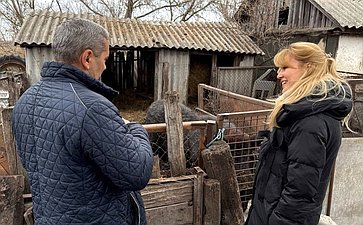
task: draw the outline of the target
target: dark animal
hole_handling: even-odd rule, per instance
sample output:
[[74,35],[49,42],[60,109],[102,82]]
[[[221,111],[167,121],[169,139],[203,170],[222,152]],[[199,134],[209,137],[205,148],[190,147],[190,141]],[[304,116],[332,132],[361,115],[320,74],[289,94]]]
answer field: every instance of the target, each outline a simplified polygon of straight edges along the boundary
[[[186,156],[187,162],[187,167],[193,167],[198,165],[198,160],[200,153],[199,145],[200,135],[200,130],[190,130],[184,129],[184,148]],[[152,133],[148,135],[153,148],[154,154],[159,156],[164,163],[162,164],[161,169],[168,169],[164,165],[168,161],[167,148],[166,133]],[[157,100],[152,103],[149,107],[146,114],[144,122],[146,124],[165,123],[165,111],[164,106],[165,100]],[[209,116],[199,113],[191,109],[184,104],[180,104],[182,119],[183,122],[188,121],[194,121],[209,120],[214,119]]]

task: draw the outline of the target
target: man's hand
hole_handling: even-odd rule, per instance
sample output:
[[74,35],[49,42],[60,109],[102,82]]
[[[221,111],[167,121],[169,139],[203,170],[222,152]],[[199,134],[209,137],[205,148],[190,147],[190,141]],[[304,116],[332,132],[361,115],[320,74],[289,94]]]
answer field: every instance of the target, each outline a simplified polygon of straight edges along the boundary
[[131,122],[130,121],[126,119],[122,118],[122,119],[126,125],[127,124]]

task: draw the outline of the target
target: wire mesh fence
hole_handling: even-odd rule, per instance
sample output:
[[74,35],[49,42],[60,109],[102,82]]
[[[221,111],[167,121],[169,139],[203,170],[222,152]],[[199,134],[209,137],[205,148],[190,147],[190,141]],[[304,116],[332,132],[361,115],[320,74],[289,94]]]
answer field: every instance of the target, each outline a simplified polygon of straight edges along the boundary
[[258,111],[245,112],[217,114],[217,123],[218,127],[223,127],[225,130],[224,140],[229,144],[232,157],[234,161],[235,172],[239,188],[240,196],[243,208],[246,209],[248,201],[252,198],[253,183],[258,157],[258,152],[260,144],[263,139],[260,133],[268,129],[268,125],[266,122],[271,111],[272,110],[262,110]]
[[234,164],[242,205],[245,210],[248,202],[252,197],[253,183],[258,155],[258,151],[262,138],[260,134],[268,129],[267,119],[274,105],[269,102],[237,94],[202,84],[199,84],[198,105],[200,110],[211,114],[216,115],[217,128],[225,128],[224,139],[229,145]]

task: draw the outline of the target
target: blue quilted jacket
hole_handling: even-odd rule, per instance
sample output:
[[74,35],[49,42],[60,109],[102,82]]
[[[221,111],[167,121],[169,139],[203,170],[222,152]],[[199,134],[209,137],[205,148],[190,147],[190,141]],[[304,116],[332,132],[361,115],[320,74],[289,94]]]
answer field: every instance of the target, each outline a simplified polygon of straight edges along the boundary
[[146,224],[144,207],[139,191],[146,186],[151,175],[152,167],[152,152],[147,133],[141,125],[134,123],[125,124],[121,118],[118,109],[108,100],[114,97],[117,92],[72,66],[56,62],[46,62],[43,67],[41,74],[42,78],[22,95],[14,108],[12,120],[14,133],[19,154],[23,164],[29,175],[33,199],[33,210],[35,218],[35,224],[41,225],[62,224],[105,224],[109,225],[140,224]]

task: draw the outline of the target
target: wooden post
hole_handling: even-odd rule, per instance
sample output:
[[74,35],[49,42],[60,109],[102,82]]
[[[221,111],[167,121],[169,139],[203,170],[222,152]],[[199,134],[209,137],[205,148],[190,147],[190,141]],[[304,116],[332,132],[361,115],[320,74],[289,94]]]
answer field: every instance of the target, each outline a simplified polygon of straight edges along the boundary
[[202,85],[200,84],[198,84],[198,108],[200,108],[204,110],[204,89]]
[[9,167],[9,174],[14,175],[18,175],[22,173],[23,168],[17,153],[16,151],[15,142],[12,132],[11,122],[11,118],[13,107],[7,107],[2,110],[2,125],[4,137],[4,141],[6,150],[6,156],[8,161]]
[[202,225],[203,223],[203,198],[204,194],[203,193],[204,189],[203,188],[205,172],[200,168],[199,167],[195,167],[197,174],[197,176],[195,180],[194,181],[194,189],[193,193],[194,205],[193,209],[194,213],[194,217],[193,221],[194,221],[193,225]]
[[0,176],[0,224],[13,225],[18,225],[23,224],[23,216],[24,204],[23,197],[24,181],[24,177],[20,175],[11,175],[7,176]]
[[175,92],[167,92],[165,100],[165,121],[167,125],[166,129],[167,133],[168,160],[170,165],[171,173],[172,176],[178,176],[185,175],[186,171],[186,160],[184,151],[183,138],[183,131],[182,118],[181,111],[179,103],[179,95]]
[[[8,82],[9,100],[9,106],[14,106],[17,100],[19,99],[20,95],[20,85],[18,84],[16,74],[13,73],[15,72],[12,72],[8,73]],[[22,76],[21,74],[20,76]]]
[[12,132],[11,119],[11,118],[13,107],[8,107],[3,109],[1,113],[2,125],[5,146],[6,156],[8,162],[9,168],[9,174],[12,175],[22,175],[24,176],[25,184],[24,192],[26,193],[30,193],[30,188],[29,183],[25,169],[23,167],[19,157],[17,153],[14,137]]
[[220,183],[218,180],[214,179],[205,179],[204,182],[204,210],[203,225],[220,225],[221,217],[221,194]]
[[222,216],[221,225],[243,225],[244,223],[242,204],[240,199],[239,192],[238,184],[235,172],[233,159],[230,150],[229,146],[226,142],[222,141],[216,141],[207,149],[202,152],[202,156],[205,170],[209,178],[213,179],[217,179],[220,183],[221,187],[221,205],[222,210],[221,212]]

